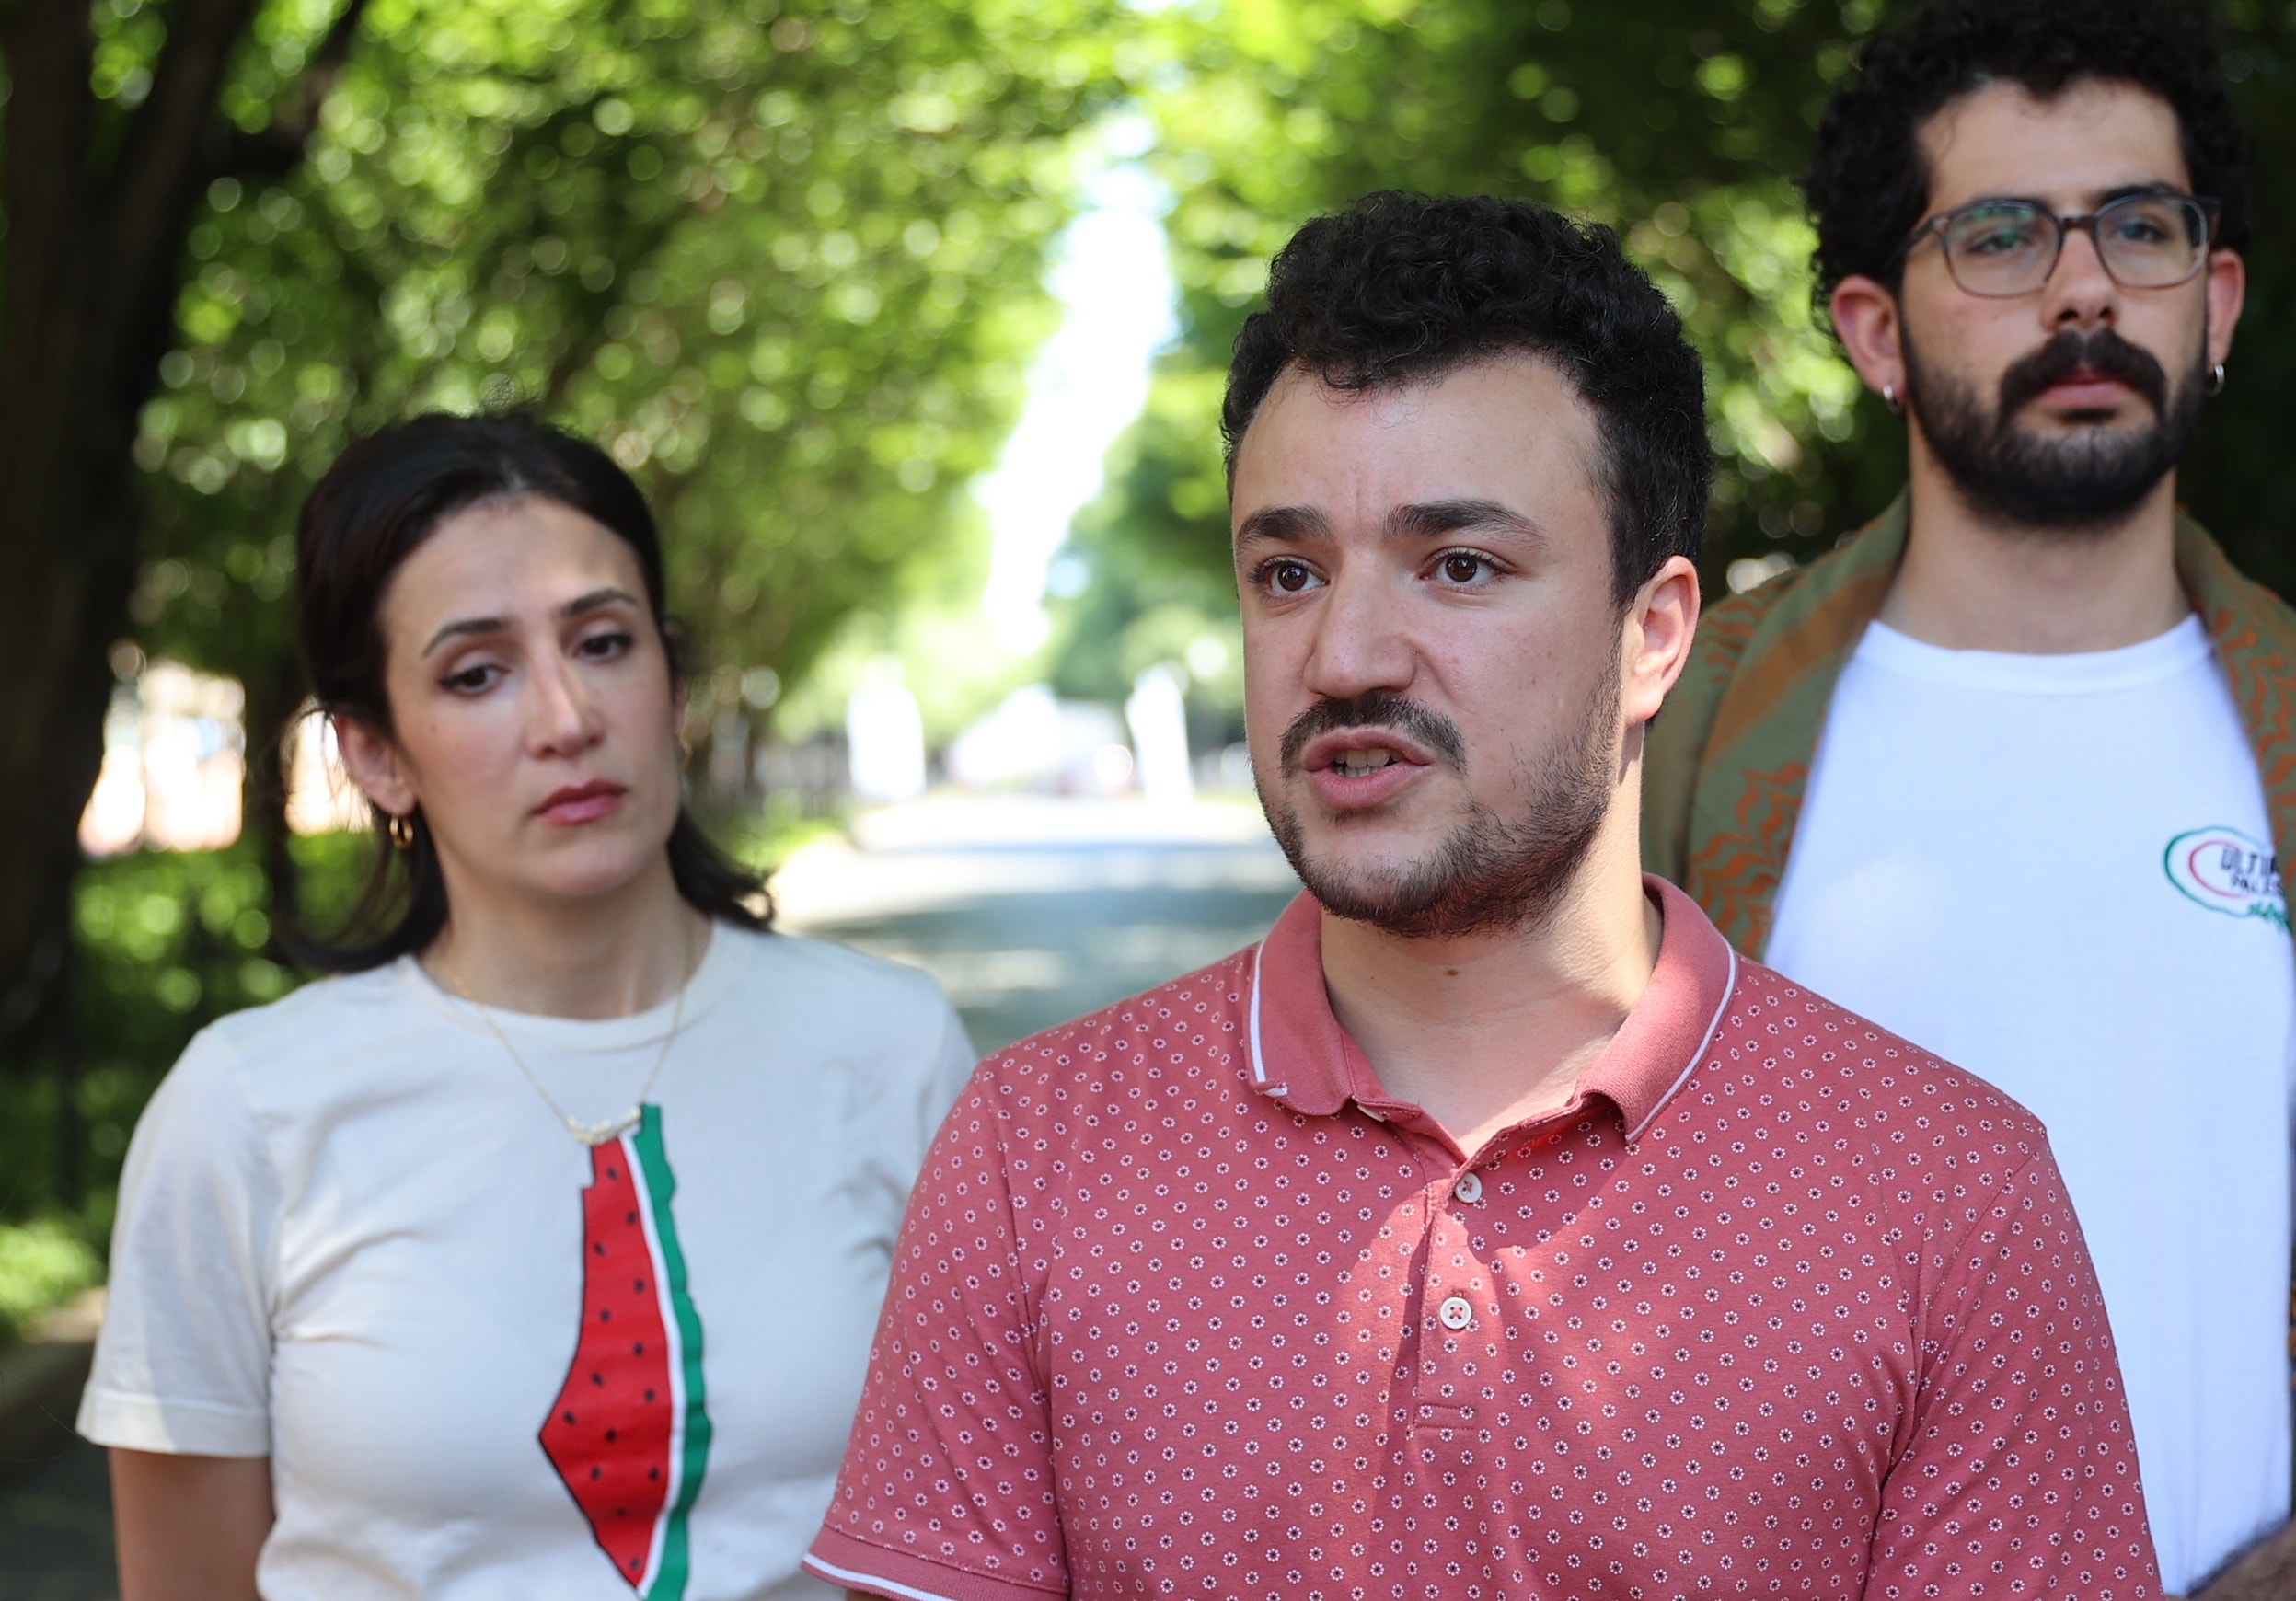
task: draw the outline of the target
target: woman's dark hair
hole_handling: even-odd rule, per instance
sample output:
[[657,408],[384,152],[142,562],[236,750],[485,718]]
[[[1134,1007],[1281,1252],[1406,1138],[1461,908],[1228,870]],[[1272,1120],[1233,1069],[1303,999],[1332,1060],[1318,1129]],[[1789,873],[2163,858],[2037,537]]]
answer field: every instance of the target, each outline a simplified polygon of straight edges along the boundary
[[1596,414],[1603,449],[1615,600],[1622,605],[1674,554],[1699,558],[1712,471],[1701,364],[1670,303],[1624,256],[1613,233],[1525,201],[1380,191],[1303,225],[1272,261],[1266,307],[1249,317],[1234,343],[1222,414],[1230,485],[1241,437],[1280,374],[1295,363],[1334,389],[1369,391],[1404,386],[1505,352],[1529,352],[1553,362]]
[[[599,448],[524,414],[468,417],[433,413],[380,431],[347,447],[315,487],[300,511],[296,539],[299,625],[303,659],[319,708],[391,731],[381,612],[389,583],[401,564],[446,520],[478,503],[533,497],[563,504],[601,524],[629,545],[640,569],[648,605],[669,655],[674,682],[682,676],[675,635],[665,614],[663,564],[655,522],[637,485]],[[343,931],[333,940],[297,939],[299,957],[322,971],[356,973],[423,950],[439,933],[448,917],[446,889],[432,836],[417,811],[411,848],[401,851],[381,843],[364,892]],[[727,858],[681,805],[666,850],[678,893],[710,917],[756,929],[770,927],[770,906],[761,877]]]
[[1928,212],[1931,179],[1918,137],[1921,126],[1952,100],[1991,83],[2012,83],[2046,100],[2085,80],[2129,84],[2157,96],[2175,110],[2192,192],[2220,202],[2215,244],[2239,250],[2249,235],[2248,142],[2219,69],[2221,40],[2205,12],[2184,0],[1936,0],[1895,18],[1865,44],[1858,72],[1834,94],[1823,115],[1804,189],[1817,230],[1816,297],[1822,307],[1843,278],[1863,274],[1896,288],[1901,270],[1899,250]]

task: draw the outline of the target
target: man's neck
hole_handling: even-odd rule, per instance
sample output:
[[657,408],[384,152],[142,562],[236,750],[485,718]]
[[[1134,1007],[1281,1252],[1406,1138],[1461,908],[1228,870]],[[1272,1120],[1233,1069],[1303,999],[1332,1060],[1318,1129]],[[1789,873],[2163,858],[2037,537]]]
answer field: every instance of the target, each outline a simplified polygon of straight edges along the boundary
[[1580,1075],[1600,1054],[1648,984],[1656,961],[1662,920],[1642,886],[1633,805],[1621,801],[1562,903],[1539,927],[1439,939],[1402,939],[1326,913],[1321,927],[1323,973],[1333,1010],[1390,1094],[1421,1106],[1471,1158],[1495,1134],[1569,1102]]
[[1916,639],[1946,649],[2038,654],[2101,651],[2140,643],[2175,628],[2192,608],[2175,570],[2175,476],[2172,472],[2122,522],[2104,529],[2071,531],[2023,527],[1987,518],[1972,509],[1915,434],[1909,526],[1905,559],[1879,614],[1881,622]]

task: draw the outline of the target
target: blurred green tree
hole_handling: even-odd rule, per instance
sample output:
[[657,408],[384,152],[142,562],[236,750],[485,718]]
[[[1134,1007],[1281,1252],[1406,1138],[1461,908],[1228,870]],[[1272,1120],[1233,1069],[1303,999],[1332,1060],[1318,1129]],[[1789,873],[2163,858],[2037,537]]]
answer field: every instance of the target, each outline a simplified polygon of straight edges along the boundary
[[[275,736],[303,696],[291,649],[292,515],[346,439],[410,410],[532,404],[606,446],[649,490],[670,542],[672,598],[700,659],[798,674],[842,617],[966,524],[953,499],[990,457],[1020,397],[1023,363],[1052,317],[1039,282],[1046,245],[1067,218],[1076,154],[1145,57],[1121,57],[1113,0],[30,0],[0,15],[10,90],[0,181],[7,219],[0,309],[1,553],[14,580],[0,595],[0,1056],[26,1062],[68,1034],[52,980],[64,970],[76,819],[94,776],[113,673],[162,653],[247,685],[253,856],[269,885],[266,927],[294,904]],[[231,983],[173,1011],[180,1031],[255,992]],[[714,680],[701,678],[693,715],[707,727]]]
[[[1073,546],[1095,582],[1070,607],[1069,676],[1136,617],[1228,573],[1226,509],[1217,431],[1219,380],[1235,331],[1263,287],[1266,259],[1304,219],[1379,187],[1527,195],[1612,225],[1679,309],[1708,365],[1710,415],[1720,466],[1710,519],[1705,577],[1718,591],[1736,564],[1806,560],[1882,507],[1903,478],[1902,433],[1855,380],[1810,302],[1809,231],[1795,185],[1823,103],[1884,13],[1878,0],[1645,0],[1631,6],[1567,0],[1225,0],[1169,20],[1174,54],[1191,64],[1150,98],[1162,131],[1160,165],[1175,198],[1168,225],[1183,294],[1183,339],[1162,365],[1148,414],[1113,455],[1111,491],[1079,524]],[[2257,138],[2258,231],[2250,253],[2251,295],[2227,395],[2214,405],[2183,484],[2188,500],[2247,570],[2288,591],[2296,576],[2286,532],[2296,519],[2296,475],[2277,445],[2296,397],[2296,128],[2272,100],[2296,72],[2296,8],[2221,0],[2232,75]]]

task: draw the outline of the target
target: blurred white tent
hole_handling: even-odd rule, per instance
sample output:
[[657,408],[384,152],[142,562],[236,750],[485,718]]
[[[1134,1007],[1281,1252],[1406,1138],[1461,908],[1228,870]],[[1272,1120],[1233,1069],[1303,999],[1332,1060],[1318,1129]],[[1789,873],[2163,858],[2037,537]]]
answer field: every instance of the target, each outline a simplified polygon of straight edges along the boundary
[[171,661],[153,662],[117,689],[106,719],[103,766],[80,823],[80,843],[91,856],[114,855],[144,846],[168,850],[214,849],[229,845],[239,835],[245,772],[244,690],[235,679],[200,673]]
[[1194,791],[1187,734],[1184,687],[1181,668],[1165,662],[1141,672],[1125,708],[1136,761],[1139,788],[1148,800],[1161,802],[1184,802],[1194,799]]
[[884,655],[870,662],[848,704],[847,729],[851,784],[856,796],[866,802],[894,802],[917,799],[926,789],[926,753],[921,713],[916,697],[904,682],[900,661]]

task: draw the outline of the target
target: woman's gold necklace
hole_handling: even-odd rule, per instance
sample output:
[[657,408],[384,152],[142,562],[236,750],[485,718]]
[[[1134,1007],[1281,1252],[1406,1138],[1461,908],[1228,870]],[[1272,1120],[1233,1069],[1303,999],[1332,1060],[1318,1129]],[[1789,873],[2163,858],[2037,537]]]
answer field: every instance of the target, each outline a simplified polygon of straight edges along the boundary
[[454,971],[442,968],[457,995],[475,1010],[548,1109],[582,1146],[595,1146],[612,1142],[641,1123],[643,1106],[660,1076],[682,1024],[683,1005],[692,979],[691,973],[676,990],[670,1027],[636,1100],[621,1117],[599,1123],[584,1123],[566,1111],[552,1097],[483,1004],[479,1003]]

